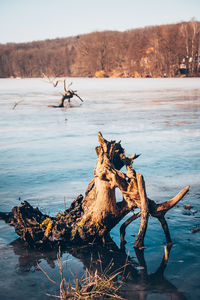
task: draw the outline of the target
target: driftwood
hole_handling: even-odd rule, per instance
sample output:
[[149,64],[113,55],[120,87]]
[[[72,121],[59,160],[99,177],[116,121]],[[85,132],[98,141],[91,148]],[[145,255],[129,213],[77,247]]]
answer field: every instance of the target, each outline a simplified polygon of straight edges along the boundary
[[16,101],[12,108],[14,110],[18,104],[19,105],[22,101],[23,103],[24,99],[19,100],[17,103]]
[[[84,197],[80,194],[72,203],[70,208],[61,213],[58,213],[56,217],[52,217],[42,214],[38,208],[33,208],[26,200],[20,207],[14,207],[11,213],[0,213],[0,218],[15,227],[16,232],[29,246],[42,248],[49,247],[54,247],[59,244],[73,243],[77,244],[86,243],[102,242],[105,244],[113,227],[117,224],[130,212],[139,207],[140,212],[132,216],[121,226],[120,233],[122,246],[125,242],[124,238],[126,227],[137,218],[141,217],[140,228],[135,243],[135,248],[143,248],[145,235],[148,223],[148,218],[151,216],[158,219],[165,234],[168,246],[172,245],[169,229],[165,218],[165,214],[180,201],[190,188],[188,186],[181,190],[175,197],[168,201],[160,204],[157,204],[147,196],[143,176],[135,171],[132,166],[133,161],[139,156],[135,154],[126,158],[125,151],[122,147],[120,142],[112,141],[108,141],[104,139],[101,133],[97,133],[100,146],[96,147],[97,161],[94,172],[94,177],[89,184]],[[119,188],[122,194],[123,198],[121,202],[116,202],[115,189]],[[119,171],[124,165],[126,168],[126,173]]]
[[196,227],[198,228],[191,229],[191,233],[195,233],[200,231],[200,227]]
[[47,76],[43,73],[43,77],[47,79],[48,81],[48,83],[52,84],[56,88],[59,82],[63,83],[64,93],[63,92],[62,97],[59,103],[59,105],[50,105],[47,107],[60,108],[64,107],[64,103],[67,99],[69,104],[74,95],[75,96],[80,99],[81,102],[83,102],[83,99],[76,93],[78,92],[69,88],[72,84],[72,82],[69,83],[68,87],[66,87],[66,79],[61,80],[63,79],[58,80],[52,79]]
[[65,89],[64,95],[63,93],[62,97],[58,106],[52,106],[56,108],[56,107],[60,108],[58,107],[64,107],[64,103],[67,98],[68,102],[69,104],[70,102],[72,97],[73,99],[73,95],[74,96],[78,97],[83,103],[83,101],[77,93],[75,92],[78,92],[70,89],[66,90]]

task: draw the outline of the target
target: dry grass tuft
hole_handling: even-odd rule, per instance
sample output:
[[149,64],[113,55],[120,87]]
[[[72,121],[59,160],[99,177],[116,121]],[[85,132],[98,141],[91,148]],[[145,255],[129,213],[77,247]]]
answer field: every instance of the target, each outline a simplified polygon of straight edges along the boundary
[[97,270],[94,272],[90,272],[87,268],[81,279],[76,279],[74,285],[67,283],[65,278],[63,276],[63,267],[62,269],[60,249],[57,256],[60,275],[60,284],[50,278],[46,272],[42,268],[38,263],[38,267],[51,282],[58,286],[60,291],[60,295],[55,295],[47,294],[48,296],[57,298],[63,300],[73,300],[77,299],[81,300],[98,299],[125,299],[120,296],[119,290],[121,286],[117,282],[117,277],[123,272],[121,271],[117,272],[117,271],[112,274],[107,275],[108,270],[101,274],[98,274]]

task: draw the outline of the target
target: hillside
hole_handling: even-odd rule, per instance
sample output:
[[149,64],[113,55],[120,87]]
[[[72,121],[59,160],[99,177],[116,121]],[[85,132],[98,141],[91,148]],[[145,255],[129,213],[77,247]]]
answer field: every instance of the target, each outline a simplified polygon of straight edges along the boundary
[[123,32],[113,31],[95,32],[78,36],[58,39],[15,44],[16,43],[0,44],[0,77],[41,77],[44,72],[47,76],[58,77],[64,76],[79,77],[164,77],[187,76],[200,76],[200,22],[193,21],[174,24],[148,27],[130,30]]

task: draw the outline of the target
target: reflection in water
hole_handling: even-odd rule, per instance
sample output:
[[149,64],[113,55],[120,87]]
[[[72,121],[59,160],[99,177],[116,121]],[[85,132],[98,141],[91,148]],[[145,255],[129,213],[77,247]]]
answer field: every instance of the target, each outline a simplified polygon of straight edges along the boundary
[[[133,258],[128,255],[124,247],[119,248],[111,239],[105,247],[94,245],[68,248],[66,249],[61,249],[61,257],[64,253],[68,253],[83,263],[85,269],[87,269],[92,273],[98,270],[99,273],[104,272],[108,275],[121,270],[121,276],[120,280],[123,282],[121,290],[122,294],[125,299],[144,300],[148,298],[148,296],[157,295],[153,299],[160,299],[164,295],[169,297],[169,299],[178,299],[183,300],[187,298],[170,282],[163,276],[168,262],[168,257],[164,254],[159,267],[154,273],[148,274],[148,270],[144,256],[144,249],[142,250],[135,249],[135,253],[138,261],[133,260]],[[57,252],[56,250],[48,252],[37,251],[26,248],[22,240],[18,239],[11,243],[15,254],[19,256],[19,269],[22,273],[30,271],[34,267],[37,271],[37,263],[41,263],[41,260],[45,260],[51,268],[55,268],[55,262],[57,259]],[[168,248],[168,255],[169,255],[171,248]]]
[[44,252],[40,251],[36,251],[32,249],[27,247],[23,241],[19,238],[14,241],[10,244],[14,247],[13,248],[15,255],[19,256],[19,260],[18,271],[23,274],[23,273],[28,272],[33,268],[37,268],[38,261],[39,263],[41,259],[42,259],[46,261],[48,265],[52,268],[55,268],[55,261],[57,258],[57,250],[46,251]]

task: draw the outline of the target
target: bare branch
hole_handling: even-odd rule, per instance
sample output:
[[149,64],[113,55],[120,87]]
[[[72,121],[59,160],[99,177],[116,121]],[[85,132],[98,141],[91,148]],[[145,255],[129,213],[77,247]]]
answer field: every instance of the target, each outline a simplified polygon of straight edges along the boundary
[[62,82],[63,84],[64,80],[56,80],[56,78],[52,79],[48,77],[48,76],[43,73],[42,72],[44,79],[45,77],[48,81],[48,83],[52,84],[55,88],[57,86],[59,82]]
[[54,284],[58,286],[60,286],[57,282],[50,278],[46,271],[44,271],[44,270],[39,264],[38,262],[37,265],[37,266],[43,273],[48,279],[50,281]]
[[24,101],[24,99],[19,100],[17,103],[16,101],[12,108],[14,110],[18,104]]
[[84,101],[83,100],[78,94],[74,93],[75,96],[79,98],[83,103]]
[[142,175],[138,173],[136,173],[137,182],[138,186],[139,196],[140,194],[141,208],[141,221],[139,230],[134,246],[135,247],[139,248],[144,247],[144,239],[147,227],[149,214],[148,203],[148,199],[146,194],[145,183]]
[[200,227],[193,229],[191,229],[191,233],[195,233],[200,231]]
[[160,217],[158,217],[158,219],[161,225],[165,235],[168,246],[172,245],[172,242],[169,230],[168,225],[166,221],[164,216]]
[[170,209],[176,205],[184,196],[189,190],[190,186],[187,186],[187,187],[183,189],[174,197],[168,201],[160,204],[158,206],[157,204],[156,213],[162,212],[162,214],[164,214]]
[[126,241],[124,240],[126,228],[128,225],[139,217],[141,216],[141,212],[136,213],[138,214],[134,214],[123,223],[120,228],[120,237],[121,243],[123,243]]
[[64,78],[64,91],[67,92],[66,85],[66,80]]
[[73,83],[74,82],[70,82],[68,85],[67,89],[69,89],[69,88]]

